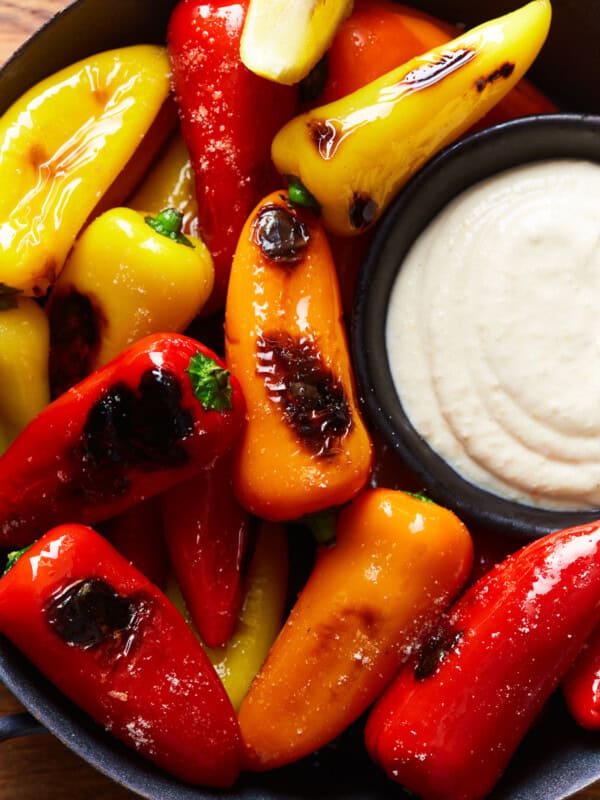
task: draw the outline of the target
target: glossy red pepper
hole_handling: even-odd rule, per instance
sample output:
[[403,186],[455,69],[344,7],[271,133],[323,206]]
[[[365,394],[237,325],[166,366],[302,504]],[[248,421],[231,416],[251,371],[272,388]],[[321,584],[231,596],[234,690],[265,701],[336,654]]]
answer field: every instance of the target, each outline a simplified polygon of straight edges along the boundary
[[596,628],[573,665],[567,673],[562,683],[562,688],[566,703],[570,713],[579,725],[590,730],[600,731],[600,624]]
[[249,515],[238,503],[233,492],[231,458],[226,456],[217,461],[212,470],[206,470],[162,494],[161,499],[166,540],[174,573],[192,619],[203,641],[211,648],[225,644],[232,633],[242,601],[241,570],[248,537]]
[[26,544],[56,524],[69,521],[90,524],[115,516],[143,499],[159,493],[213,464],[216,458],[230,448],[243,423],[245,406],[239,385],[213,353],[193,339],[177,334],[158,334],[142,339],[47,406],[20,434],[0,459],[0,546],[19,546]]
[[235,781],[239,770],[241,748],[239,730],[234,710],[211,664],[179,612],[161,592],[123,558],[103,537],[83,525],[64,525],[51,530],[19,558],[0,581],[0,629],[62,692],[122,741],[170,773],[187,782],[227,787]]
[[115,548],[122,555],[146,577],[161,589],[166,589],[169,573],[169,556],[164,537],[160,502],[158,497],[152,497],[133,506],[124,512],[102,524],[101,532]]
[[370,754],[391,778],[426,800],[474,800],[487,796],[507,765],[515,749],[600,619],[600,522],[548,535],[509,557],[471,587],[446,615],[443,623],[415,659],[401,673],[375,707],[366,725],[366,743]]
[[295,113],[297,90],[259,78],[242,64],[239,53],[241,34],[249,0],[183,0],[175,8],[169,23],[167,39],[175,96],[179,107],[182,133],[189,151],[195,176],[200,234],[212,254],[215,268],[215,287],[203,314],[223,307],[232,259],[240,232],[249,214],[260,198],[282,184],[270,161],[270,144],[277,130]]

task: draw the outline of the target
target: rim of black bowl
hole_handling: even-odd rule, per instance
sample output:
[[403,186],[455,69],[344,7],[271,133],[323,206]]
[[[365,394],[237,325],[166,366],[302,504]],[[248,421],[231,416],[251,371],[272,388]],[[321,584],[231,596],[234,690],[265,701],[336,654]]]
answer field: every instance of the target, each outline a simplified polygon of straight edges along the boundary
[[584,159],[600,163],[600,115],[558,113],[527,117],[503,123],[474,134],[445,149],[425,166],[398,195],[384,216],[359,275],[351,329],[351,341],[361,404],[370,423],[380,430],[388,443],[419,480],[430,497],[456,511],[464,520],[501,533],[532,540],[552,531],[600,519],[600,509],[572,510],[553,510],[536,507],[509,500],[478,487],[464,478],[433,450],[409,422],[395,388],[390,369],[385,342],[385,330],[389,297],[396,274],[409,248],[433,217],[458,193],[488,176],[525,163],[556,158]]

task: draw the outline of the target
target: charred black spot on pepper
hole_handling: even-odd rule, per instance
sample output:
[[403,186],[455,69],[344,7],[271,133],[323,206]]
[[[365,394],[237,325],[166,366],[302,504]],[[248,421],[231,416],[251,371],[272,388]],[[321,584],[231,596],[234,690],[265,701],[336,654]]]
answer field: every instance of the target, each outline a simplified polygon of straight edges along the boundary
[[339,452],[341,440],[348,434],[353,425],[351,412],[342,383],[325,364],[314,340],[307,337],[296,337],[284,331],[265,332],[257,342],[258,358],[257,374],[264,376],[265,386],[271,401],[281,406],[284,417],[305,447],[317,456],[330,457]]
[[97,578],[91,578],[74,583],[52,599],[44,609],[48,624],[65,643],[84,649],[94,648],[121,635],[131,627],[136,614],[136,604],[132,599],[121,596],[106,582]]
[[506,62],[497,69],[485,77],[478,79],[475,84],[477,91],[481,94],[487,85],[491,84],[500,79],[508,79],[512,74],[515,68],[514,63]]
[[193,415],[181,407],[182,390],[177,377],[167,370],[155,368],[146,371],[141,377],[137,392],[123,382],[112,385],[90,409],[82,433],[77,456],[84,465],[81,483],[74,489],[78,493],[82,493],[91,499],[123,494],[129,486],[129,469],[134,468],[148,470],[177,467],[187,462],[189,456],[180,442],[193,432]]
[[338,129],[333,120],[313,119],[308,124],[309,134],[311,139],[315,145],[319,154],[323,160],[330,160],[334,156],[340,141],[340,137]]
[[421,681],[435,674],[439,666],[463,636],[463,631],[456,631],[451,629],[442,623],[438,629],[428,640],[420,652],[418,662],[415,668],[415,679]]
[[50,345],[49,376],[52,396],[56,397],[84,378],[90,372],[100,346],[102,331],[106,325],[106,319],[100,308],[89,295],[82,294],[73,289],[65,293],[55,295],[49,305]]
[[304,257],[306,249],[310,242],[310,233],[307,225],[303,222],[292,208],[271,204],[261,208],[253,224],[253,237],[265,257],[273,261],[289,264],[299,263]]
[[354,193],[352,202],[349,209],[349,220],[352,227],[359,230],[368,227],[374,220],[376,216],[378,207],[376,201],[364,193]]
[[406,74],[400,82],[400,86],[409,86],[415,90],[420,90],[436,84],[455,71],[470,62],[476,56],[476,50],[468,48],[458,48],[460,49],[443,51],[435,62],[426,62]]

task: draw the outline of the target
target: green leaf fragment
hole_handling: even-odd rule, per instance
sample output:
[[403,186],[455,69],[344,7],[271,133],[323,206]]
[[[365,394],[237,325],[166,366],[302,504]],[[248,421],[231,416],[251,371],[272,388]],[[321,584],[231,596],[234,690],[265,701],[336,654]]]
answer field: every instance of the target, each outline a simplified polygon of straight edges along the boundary
[[182,233],[183,219],[183,213],[177,209],[173,208],[167,208],[158,213],[155,217],[151,216],[146,216],[144,220],[155,232],[175,242],[194,249],[193,243]]
[[232,391],[229,371],[223,368],[212,358],[198,351],[190,360],[189,365],[186,371],[190,378],[195,396],[206,411],[212,410],[217,411],[227,410],[233,408]]

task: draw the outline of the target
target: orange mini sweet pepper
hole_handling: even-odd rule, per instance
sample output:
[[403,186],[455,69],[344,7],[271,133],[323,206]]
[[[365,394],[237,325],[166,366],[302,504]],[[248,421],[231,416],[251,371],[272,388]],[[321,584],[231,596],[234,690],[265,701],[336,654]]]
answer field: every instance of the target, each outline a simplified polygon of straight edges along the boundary
[[327,240],[317,218],[308,210],[294,208],[283,191],[267,196],[253,211],[244,228],[234,258],[226,306],[226,353],[228,365],[241,383],[247,404],[247,425],[235,458],[234,481],[239,501],[252,512],[271,521],[291,520],[348,501],[360,491],[371,473],[371,442],[358,412],[344,327],[336,271]]
[[472,562],[472,543],[466,528],[453,513],[437,505],[396,490],[376,489],[367,491],[343,510],[338,520],[336,546],[320,550],[314,569],[241,707],[239,717],[246,754],[246,767],[257,770],[271,769],[303,757],[335,738],[375,700],[413,649],[421,641],[466,580]]

